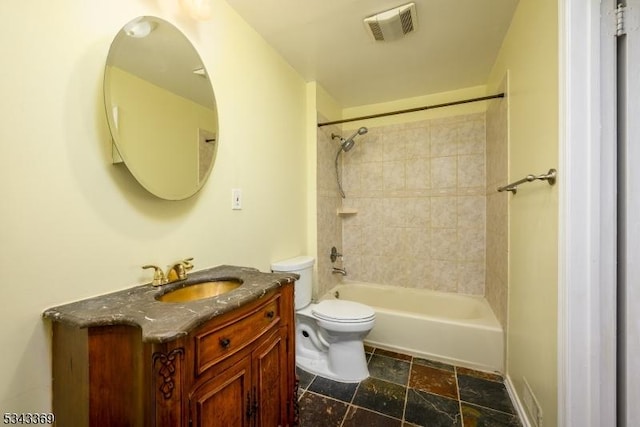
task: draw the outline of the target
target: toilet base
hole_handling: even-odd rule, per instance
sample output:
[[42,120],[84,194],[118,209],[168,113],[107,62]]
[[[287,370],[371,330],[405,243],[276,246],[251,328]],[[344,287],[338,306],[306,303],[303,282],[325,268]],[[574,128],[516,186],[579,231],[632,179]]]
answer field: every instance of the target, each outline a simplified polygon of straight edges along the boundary
[[305,371],[340,382],[351,383],[359,382],[369,377],[369,373],[366,358],[362,341],[351,341],[347,342],[333,343],[330,347],[328,351],[309,351],[308,349],[298,348],[296,352],[296,365]]
[[327,359],[326,357],[322,358],[311,358],[300,356],[296,356],[296,366],[312,374],[316,375],[336,381],[346,383],[357,383],[369,377],[368,370],[366,374],[351,378],[346,378],[338,376],[329,369]]
[[354,383],[359,382],[369,377],[369,374],[363,341],[374,325],[375,318],[354,322],[332,321],[316,318],[313,314],[313,310],[316,306],[312,304],[296,312],[296,348],[295,353],[297,366],[311,373],[340,382]]

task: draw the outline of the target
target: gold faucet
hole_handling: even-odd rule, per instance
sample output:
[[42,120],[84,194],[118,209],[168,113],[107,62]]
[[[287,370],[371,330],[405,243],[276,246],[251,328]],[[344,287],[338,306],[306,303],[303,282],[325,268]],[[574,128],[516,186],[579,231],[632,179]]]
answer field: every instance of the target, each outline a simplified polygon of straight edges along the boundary
[[141,267],[144,269],[149,269],[153,268],[154,270],[154,274],[152,282],[153,287],[154,286],[159,286],[167,283],[168,281],[161,268],[157,266],[153,265],[146,265]]
[[183,260],[179,261],[169,268],[166,274],[167,283],[170,283],[186,279],[187,277],[187,272],[194,268],[191,262],[194,258],[188,258]]
[[159,266],[149,265],[142,266],[143,269],[154,269],[154,274],[152,282],[152,286],[160,286],[165,284],[187,279],[187,272],[194,268],[192,262],[194,258],[188,258],[177,262],[168,269],[166,275]]

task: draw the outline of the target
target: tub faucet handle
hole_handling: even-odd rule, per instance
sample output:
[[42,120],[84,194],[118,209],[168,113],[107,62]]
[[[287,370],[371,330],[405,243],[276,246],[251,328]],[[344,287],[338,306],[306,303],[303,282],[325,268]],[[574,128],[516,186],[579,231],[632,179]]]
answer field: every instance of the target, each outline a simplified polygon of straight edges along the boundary
[[342,254],[338,252],[336,247],[334,245],[331,249],[330,258],[332,263],[335,263],[337,259],[338,259],[342,260],[343,256]]

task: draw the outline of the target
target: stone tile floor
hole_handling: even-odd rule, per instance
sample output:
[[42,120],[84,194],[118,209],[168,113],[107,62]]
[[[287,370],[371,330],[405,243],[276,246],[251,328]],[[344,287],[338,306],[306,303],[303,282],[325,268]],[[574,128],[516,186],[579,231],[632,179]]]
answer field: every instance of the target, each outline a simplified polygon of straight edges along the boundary
[[500,375],[472,370],[379,349],[367,348],[367,353],[370,377],[359,383],[341,383],[308,373],[298,368],[299,384],[300,427],[406,427],[427,426],[492,427],[509,426],[522,427]]

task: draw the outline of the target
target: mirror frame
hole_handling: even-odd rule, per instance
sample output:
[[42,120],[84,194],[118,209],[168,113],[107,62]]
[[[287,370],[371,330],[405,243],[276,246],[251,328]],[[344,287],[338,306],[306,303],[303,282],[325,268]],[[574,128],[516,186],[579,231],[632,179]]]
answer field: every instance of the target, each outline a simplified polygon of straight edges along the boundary
[[114,163],[122,161],[140,184],[149,192],[160,198],[168,200],[181,200],[193,196],[205,185],[215,162],[219,140],[217,105],[211,81],[200,55],[186,36],[171,23],[153,16],[141,16],[129,22],[117,33],[111,45],[105,66],[103,90],[106,114],[114,146]]

